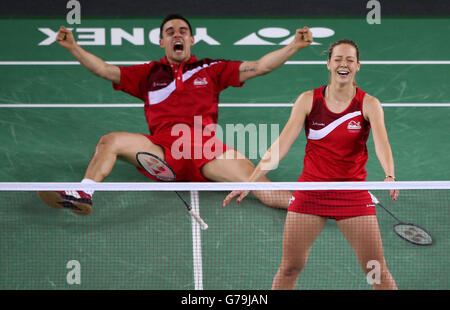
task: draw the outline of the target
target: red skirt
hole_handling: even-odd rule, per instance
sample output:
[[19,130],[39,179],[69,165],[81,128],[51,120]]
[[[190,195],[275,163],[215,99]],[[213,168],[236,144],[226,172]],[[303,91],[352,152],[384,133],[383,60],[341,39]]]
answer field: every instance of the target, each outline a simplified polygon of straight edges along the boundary
[[375,205],[372,201],[371,197],[367,190],[318,190],[314,191],[295,191],[289,205],[288,211],[300,213],[316,215],[338,219],[342,219],[366,215],[375,215]]

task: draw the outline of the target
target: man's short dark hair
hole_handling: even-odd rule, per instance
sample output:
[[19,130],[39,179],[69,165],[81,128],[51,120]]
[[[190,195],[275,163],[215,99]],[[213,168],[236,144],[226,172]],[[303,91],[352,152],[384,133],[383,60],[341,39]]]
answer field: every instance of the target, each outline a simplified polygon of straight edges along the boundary
[[191,36],[193,36],[192,28],[188,20],[181,15],[179,14],[171,14],[167,16],[166,16],[162,22],[160,28],[160,38],[162,38],[163,34],[163,26],[169,21],[174,19],[178,19],[182,20],[187,23],[188,26],[190,31]]

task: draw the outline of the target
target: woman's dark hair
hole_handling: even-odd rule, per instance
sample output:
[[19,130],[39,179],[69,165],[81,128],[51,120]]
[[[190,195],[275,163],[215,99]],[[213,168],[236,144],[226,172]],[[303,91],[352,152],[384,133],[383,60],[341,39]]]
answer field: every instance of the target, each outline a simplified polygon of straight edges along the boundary
[[178,19],[182,20],[187,23],[188,26],[190,31],[191,37],[193,34],[192,29],[190,24],[188,20],[181,15],[177,14],[171,14],[167,16],[166,16],[162,22],[160,28],[160,38],[162,38],[163,28],[164,25],[169,21],[174,19]]

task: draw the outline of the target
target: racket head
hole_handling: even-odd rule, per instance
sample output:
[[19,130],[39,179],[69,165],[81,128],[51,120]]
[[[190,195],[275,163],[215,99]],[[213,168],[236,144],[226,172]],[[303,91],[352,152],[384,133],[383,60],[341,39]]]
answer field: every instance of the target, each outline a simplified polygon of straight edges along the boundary
[[176,175],[172,168],[163,160],[157,156],[151,153],[145,152],[138,152],[136,155],[136,159],[140,166],[147,172],[151,175],[159,180],[164,181],[168,181],[168,182],[176,180]]
[[416,245],[429,246],[433,244],[434,242],[433,238],[429,232],[421,227],[417,225],[409,223],[399,223],[394,226],[394,232],[403,239],[407,241]]

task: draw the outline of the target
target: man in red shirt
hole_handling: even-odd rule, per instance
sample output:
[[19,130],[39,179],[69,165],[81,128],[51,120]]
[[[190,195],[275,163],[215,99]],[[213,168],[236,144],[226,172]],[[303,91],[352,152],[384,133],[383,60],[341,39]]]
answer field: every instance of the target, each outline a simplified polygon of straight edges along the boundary
[[[122,67],[108,64],[96,56],[86,51],[75,42],[72,32],[61,26],[57,36],[57,42],[66,49],[86,68],[94,74],[112,82],[114,89],[121,90],[141,99],[145,102],[145,115],[149,127],[150,135],[125,132],[113,132],[101,137],[82,182],[100,182],[110,174],[117,157],[135,166],[148,176],[154,178],[141,169],[136,159],[136,152],[146,152],[154,154],[165,161],[174,171],[177,177],[175,181],[185,181],[200,182],[205,181],[238,182],[247,180],[255,168],[249,160],[232,148],[224,144],[215,137],[214,126],[217,122],[219,93],[229,86],[240,87],[249,79],[269,73],[282,65],[297,52],[312,43],[312,35],[307,27],[297,30],[293,41],[289,45],[267,54],[257,61],[234,61],[205,59],[199,60],[190,53],[195,40],[189,22],[181,15],[168,15],[160,26],[160,45],[165,51],[165,57],[160,60],[136,66]],[[39,192],[45,203],[57,208],[67,208],[80,215],[88,215],[92,209],[92,192]],[[253,194],[268,206],[287,209],[292,194],[288,192],[275,196],[260,191]],[[180,129],[187,127],[193,131],[197,128],[208,131],[209,138],[204,137],[200,143],[191,137],[180,137]],[[208,154],[204,153],[206,142],[210,146]],[[269,181],[265,176],[257,181]]]

